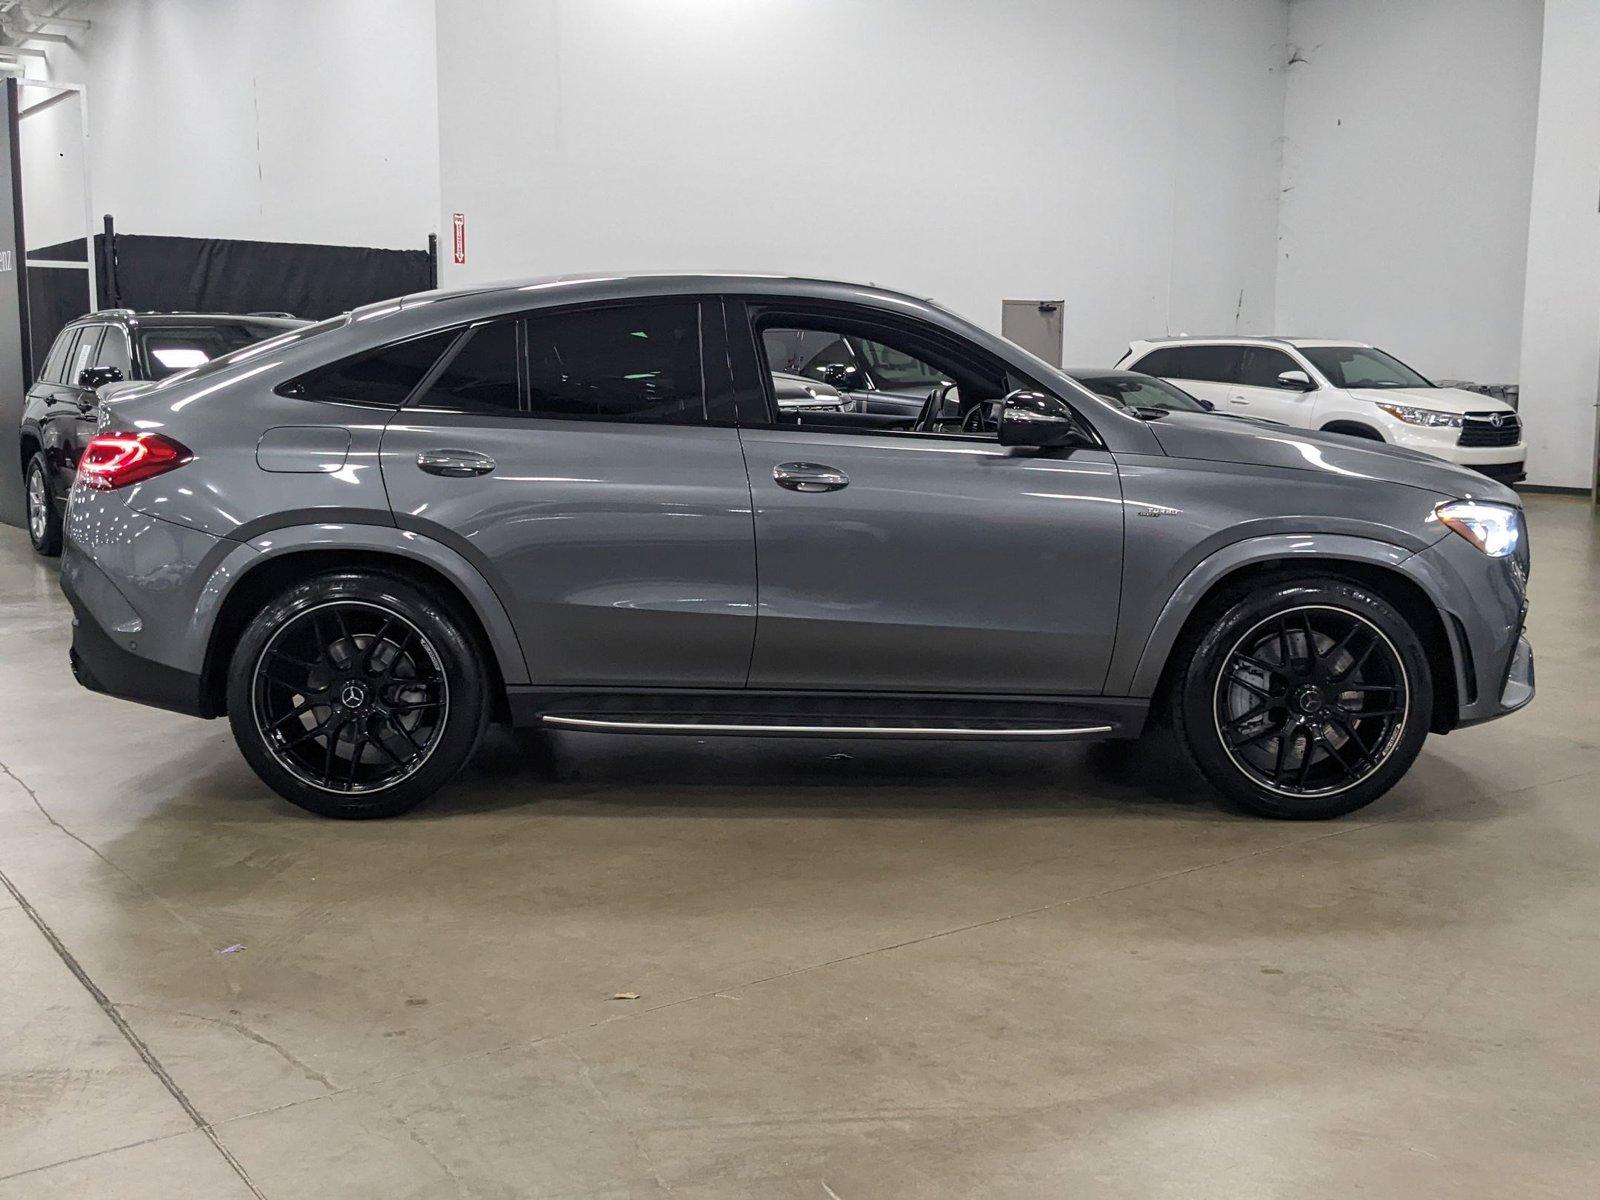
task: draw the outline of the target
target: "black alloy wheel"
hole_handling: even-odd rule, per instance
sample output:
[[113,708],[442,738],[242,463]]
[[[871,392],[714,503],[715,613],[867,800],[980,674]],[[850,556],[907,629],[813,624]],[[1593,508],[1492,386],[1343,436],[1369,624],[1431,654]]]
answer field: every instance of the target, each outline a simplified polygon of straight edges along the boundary
[[1293,819],[1324,819],[1354,811],[1383,795],[1405,773],[1422,747],[1433,718],[1433,683],[1426,648],[1408,620],[1383,595],[1346,579],[1279,577],[1224,593],[1197,617],[1174,652],[1167,704],[1178,740],[1207,779],[1233,801],[1260,815]]
[[487,674],[479,646],[450,607],[408,581],[362,572],[319,576],[295,586],[265,606],[247,626],[229,666],[228,715],[241,751],[263,780],[284,797],[312,811],[336,817],[383,817],[409,810],[453,776],[476,746],[488,714]]
[[1409,702],[1409,684],[1398,651],[1375,625],[1352,612],[1324,605],[1283,610],[1257,623],[1236,642],[1216,680],[1214,717],[1221,742],[1235,765],[1263,787],[1289,797],[1323,797],[1352,788],[1380,767],[1397,746]]
[[260,735],[283,767],[311,786],[332,792],[362,793],[391,787],[420,769],[436,746],[448,716],[449,690],[437,652],[422,632],[396,612],[365,601],[345,600],[310,608],[279,628],[256,661],[253,713]]

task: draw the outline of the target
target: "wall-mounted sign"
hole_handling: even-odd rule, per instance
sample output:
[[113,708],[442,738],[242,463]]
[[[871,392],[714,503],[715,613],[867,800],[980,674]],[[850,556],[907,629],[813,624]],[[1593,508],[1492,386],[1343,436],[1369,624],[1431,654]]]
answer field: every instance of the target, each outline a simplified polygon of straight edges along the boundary
[[466,230],[465,217],[463,213],[455,212],[452,219],[453,235],[453,262],[459,266],[466,263]]

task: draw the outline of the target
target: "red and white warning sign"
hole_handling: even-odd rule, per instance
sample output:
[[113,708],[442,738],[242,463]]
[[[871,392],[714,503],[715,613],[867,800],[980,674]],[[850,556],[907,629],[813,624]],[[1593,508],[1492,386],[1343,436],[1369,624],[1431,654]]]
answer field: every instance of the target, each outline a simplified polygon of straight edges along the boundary
[[466,263],[466,224],[465,215],[460,212],[455,212],[452,219],[453,233],[453,262],[459,266]]

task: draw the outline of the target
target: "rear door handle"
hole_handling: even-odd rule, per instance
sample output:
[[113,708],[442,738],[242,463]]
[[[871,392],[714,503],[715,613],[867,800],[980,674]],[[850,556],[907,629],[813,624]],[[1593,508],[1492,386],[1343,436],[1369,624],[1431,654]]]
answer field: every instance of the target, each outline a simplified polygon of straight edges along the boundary
[[773,470],[774,481],[780,486],[793,491],[811,493],[837,491],[849,485],[849,478],[843,472],[825,465],[801,462],[777,464]]
[[425,472],[444,477],[460,478],[484,475],[493,471],[496,466],[495,460],[486,455],[470,450],[438,449],[418,453],[416,461],[419,468]]

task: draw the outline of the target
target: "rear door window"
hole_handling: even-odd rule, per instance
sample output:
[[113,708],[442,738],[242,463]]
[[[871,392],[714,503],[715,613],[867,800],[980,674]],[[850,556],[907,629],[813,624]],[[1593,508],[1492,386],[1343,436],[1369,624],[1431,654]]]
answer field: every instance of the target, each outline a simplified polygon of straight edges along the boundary
[[1238,346],[1216,345],[1194,345],[1182,347],[1176,377],[1201,381],[1225,383],[1239,383],[1242,371],[1243,348]]
[[705,394],[700,353],[699,302],[695,300],[665,300],[646,303],[531,314],[524,321],[528,416],[589,419],[619,422],[660,423],[704,422]]
[[517,361],[518,321],[503,321],[477,327],[416,402],[427,408],[494,415],[517,415],[520,411]]
[[105,327],[97,325],[85,327],[72,353],[65,381],[69,386],[77,386],[77,382],[82,372],[94,364],[97,347]]
[[107,326],[100,342],[93,366],[116,368],[124,380],[132,378],[131,356],[127,335],[120,326]]

